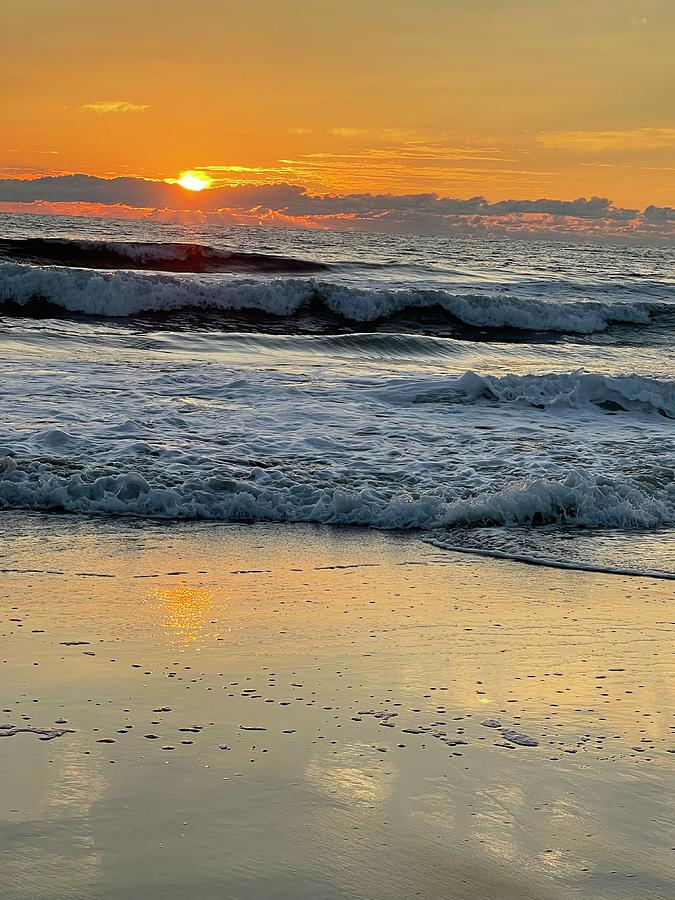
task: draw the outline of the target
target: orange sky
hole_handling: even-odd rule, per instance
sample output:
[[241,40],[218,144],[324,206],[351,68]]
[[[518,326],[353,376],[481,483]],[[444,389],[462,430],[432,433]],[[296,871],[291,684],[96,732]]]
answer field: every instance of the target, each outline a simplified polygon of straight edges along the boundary
[[195,3],[141,0],[24,0],[3,4],[0,34],[0,177],[82,172],[105,176],[176,177],[181,170],[204,167],[225,183],[285,181],[318,192],[434,192],[455,198],[482,194],[492,201],[509,198],[604,196],[625,207],[675,206],[675,3],[671,0],[397,0],[205,0]]

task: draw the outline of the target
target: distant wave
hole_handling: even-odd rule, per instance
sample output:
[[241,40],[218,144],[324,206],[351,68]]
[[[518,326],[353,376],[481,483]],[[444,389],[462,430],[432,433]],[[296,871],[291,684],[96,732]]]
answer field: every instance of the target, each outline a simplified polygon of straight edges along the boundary
[[635,375],[610,376],[598,373],[579,371],[569,373],[551,374],[491,376],[469,371],[460,376],[445,379],[407,380],[399,384],[394,382],[377,393],[379,398],[396,404],[409,403],[435,403],[466,404],[484,401],[517,406],[528,406],[538,409],[563,409],[592,408],[607,412],[634,412],[644,414],[656,413],[667,418],[675,418],[675,380],[663,380]]
[[353,323],[375,322],[401,315],[433,314],[441,321],[451,321],[476,328],[587,334],[605,331],[612,323],[649,324],[654,313],[675,306],[648,301],[553,300],[503,293],[492,295],[431,290],[359,289],[305,279],[200,279],[193,277],[145,274],[121,271],[115,273],[0,263],[0,302],[26,308],[32,301],[43,301],[68,312],[99,316],[124,317],[141,314],[186,311],[241,313],[289,318],[317,306],[323,314]]
[[131,269],[193,273],[242,272],[247,273],[308,274],[326,271],[329,267],[323,263],[278,255],[239,251],[226,251],[199,244],[177,243],[155,243],[73,240],[52,238],[0,239],[0,256],[7,259],[39,265],[50,264],[64,266],[103,269]]

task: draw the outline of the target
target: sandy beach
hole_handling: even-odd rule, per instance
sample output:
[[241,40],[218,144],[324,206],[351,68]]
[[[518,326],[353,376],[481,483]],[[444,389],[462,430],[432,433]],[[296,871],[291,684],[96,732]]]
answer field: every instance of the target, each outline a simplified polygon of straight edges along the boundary
[[389,898],[667,898],[672,878],[673,756],[672,584],[667,581],[552,570],[446,552],[409,536],[307,526],[171,524],[5,513],[2,592],[0,837],[3,898],[291,898],[333,900]]

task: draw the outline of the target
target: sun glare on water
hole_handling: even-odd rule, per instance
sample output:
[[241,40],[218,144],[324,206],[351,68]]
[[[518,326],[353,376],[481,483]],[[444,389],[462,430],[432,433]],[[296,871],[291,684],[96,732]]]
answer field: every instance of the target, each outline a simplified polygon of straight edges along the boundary
[[210,187],[213,180],[203,173],[198,171],[190,171],[182,172],[176,182],[178,185],[185,189],[198,192]]

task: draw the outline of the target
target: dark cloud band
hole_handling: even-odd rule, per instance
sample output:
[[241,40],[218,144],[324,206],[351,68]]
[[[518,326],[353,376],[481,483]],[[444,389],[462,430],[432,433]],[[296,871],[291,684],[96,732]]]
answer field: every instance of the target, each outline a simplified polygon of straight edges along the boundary
[[442,231],[461,223],[471,230],[487,220],[501,224],[514,218],[543,217],[551,221],[580,220],[592,228],[597,223],[640,229],[658,229],[662,237],[675,231],[675,210],[669,207],[648,206],[644,211],[616,207],[606,198],[577,199],[570,201],[547,199],[489,201],[480,196],[464,199],[442,197],[434,193],[401,195],[368,193],[337,195],[310,194],[305,187],[286,183],[216,187],[199,193],[191,193],[174,184],[135,177],[103,178],[81,174],[0,180],[0,202],[28,203],[41,202],[64,203],[89,203],[157,210],[190,210],[207,214],[223,212],[261,217],[277,215],[302,224],[307,219],[328,221],[343,218],[375,226],[380,230]]

